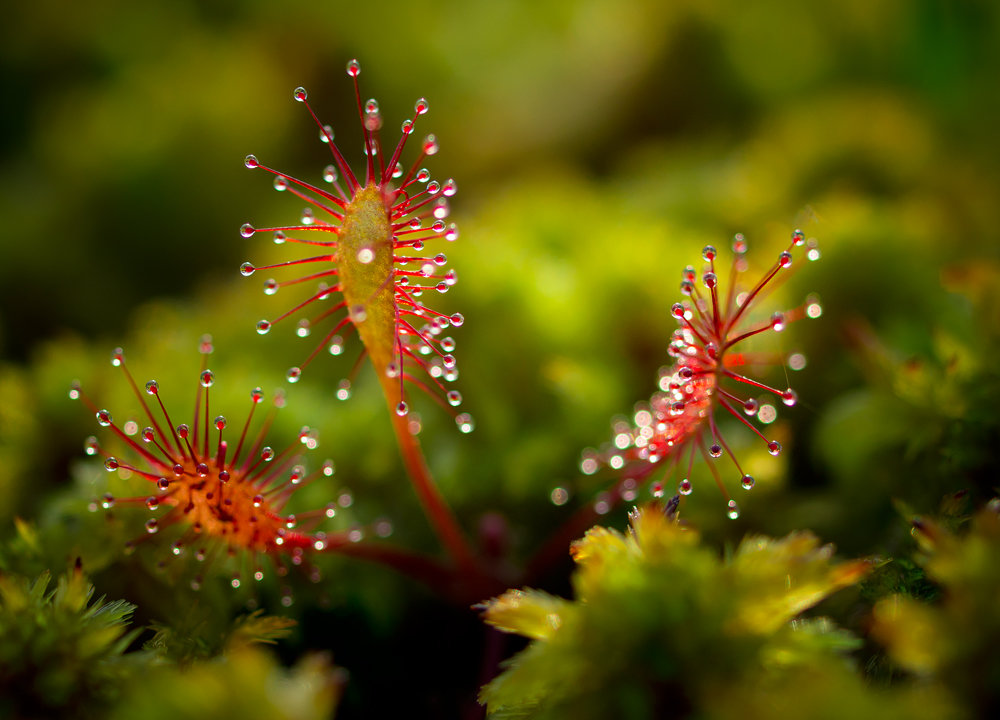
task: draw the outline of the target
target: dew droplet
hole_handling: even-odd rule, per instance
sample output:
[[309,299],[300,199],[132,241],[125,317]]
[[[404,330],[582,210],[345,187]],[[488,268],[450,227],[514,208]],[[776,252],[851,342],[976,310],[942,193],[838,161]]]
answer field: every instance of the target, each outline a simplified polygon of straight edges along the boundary
[[248,277],[254,274],[256,270],[255,266],[249,262],[244,262],[240,267],[240,272],[244,277]]
[[337,399],[343,401],[347,400],[351,395],[351,384],[349,380],[343,379],[338,384],[336,395]]
[[103,427],[106,427],[111,425],[113,421],[111,414],[106,409],[102,409],[96,413],[96,417],[99,425]]
[[692,482],[691,484],[690,480],[685,478],[681,480],[678,484],[678,490],[679,494],[687,496],[691,494],[693,489]]
[[450,390],[446,395],[447,401],[451,406],[456,407],[460,405],[462,401],[462,397],[460,393],[456,390]]
[[200,378],[201,385],[206,388],[211,387],[214,383],[214,373],[210,370],[206,370],[201,373]]
[[360,74],[360,65],[357,59],[351,59],[347,64],[347,73],[350,77],[355,78]]
[[472,416],[468,413],[461,413],[455,417],[456,424],[462,433],[471,433],[475,426]]
[[735,254],[744,254],[747,250],[747,244],[745,237],[742,233],[738,233],[733,236],[732,249]]
[[718,443],[714,443],[709,449],[709,453],[711,457],[716,458],[720,457],[723,453],[723,449]]
[[791,254],[787,251],[782,251],[779,255],[779,264],[781,268],[788,268],[792,263],[792,258]]
[[88,456],[92,456],[96,455],[99,451],[99,445],[97,439],[93,436],[89,436],[84,443],[84,451]]
[[271,322],[265,319],[263,319],[258,322],[256,326],[256,330],[258,334],[263,335],[267,334],[271,328]]
[[274,459],[275,455],[275,451],[269,446],[265,446],[261,451],[261,459],[265,462],[269,462]]
[[750,398],[745,401],[743,405],[743,409],[745,414],[749,416],[753,416],[757,413],[759,408],[759,404],[756,399]]
[[307,97],[307,93],[306,89],[300,86],[296,88],[293,92],[293,96],[296,101],[301,102],[306,101]]
[[145,505],[151,512],[157,509],[159,505],[159,499],[153,496],[146,498]]
[[324,181],[328,183],[332,183],[336,182],[338,178],[338,174],[336,169],[334,165],[327,165],[323,171],[323,177]]
[[778,456],[781,452],[782,448],[779,442],[774,440],[768,442],[768,450],[770,454],[774,456]]
[[746,490],[751,490],[755,484],[755,480],[752,476],[748,474],[744,474],[741,479],[741,486]]
[[795,405],[797,401],[798,397],[796,392],[793,389],[789,388],[781,393],[781,398],[783,403],[787,406],[791,407]]
[[242,237],[247,238],[252,237],[256,231],[252,224],[248,223],[244,223],[240,228],[240,233]]
[[257,493],[252,499],[253,507],[258,508],[263,504],[263,496]]
[[712,272],[705,272],[702,277],[702,281],[706,288],[711,289],[715,288],[718,282],[716,274]]
[[785,317],[783,313],[779,312],[774,312],[771,318],[771,327],[774,331],[779,332],[783,331],[786,326]]
[[739,508],[735,501],[729,500],[727,507],[728,507],[727,514],[728,518],[734,520],[739,518],[740,512]]
[[105,459],[104,465],[106,470],[110,472],[119,469],[119,462],[116,458],[112,456]]
[[145,524],[145,528],[148,534],[155,534],[158,530],[158,523],[156,519],[150,518]]
[[164,477],[161,477],[156,480],[157,488],[161,491],[166,491],[169,487],[170,483],[168,479]]
[[274,178],[273,182],[273,186],[276,191],[281,192],[287,190],[288,186],[288,178],[279,175]]
[[285,244],[287,237],[285,233],[281,231],[275,231],[273,235],[273,240],[274,244],[278,245]]
[[553,505],[560,506],[564,505],[569,500],[569,493],[564,487],[555,487],[550,493],[550,500]]
[[101,506],[105,509],[111,509],[115,503],[115,499],[112,494],[106,493],[102,498]]
[[791,237],[792,241],[795,246],[801,246],[805,241],[805,235],[803,231],[799,229],[793,231]]
[[368,247],[362,247],[357,253],[357,258],[360,263],[365,264],[369,264],[375,259],[375,251]]

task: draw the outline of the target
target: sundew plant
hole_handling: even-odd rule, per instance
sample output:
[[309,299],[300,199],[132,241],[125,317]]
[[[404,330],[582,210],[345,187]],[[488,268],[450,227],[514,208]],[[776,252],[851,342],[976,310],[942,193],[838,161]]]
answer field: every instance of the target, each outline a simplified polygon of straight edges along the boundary
[[116,11],[114,23],[80,10],[54,17],[27,6],[12,14],[0,56],[7,111],[0,139],[0,201],[6,228],[0,276],[0,718],[330,718],[991,717],[997,712],[998,573],[997,403],[1000,260],[992,207],[1000,187],[993,118],[996,10],[925,3],[880,8],[610,3],[581,6],[271,7],[252,3],[221,14],[166,4]]

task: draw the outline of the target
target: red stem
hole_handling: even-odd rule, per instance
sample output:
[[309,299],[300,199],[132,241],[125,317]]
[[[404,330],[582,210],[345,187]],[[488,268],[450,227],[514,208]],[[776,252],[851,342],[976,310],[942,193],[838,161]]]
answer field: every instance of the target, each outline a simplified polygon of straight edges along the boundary
[[409,430],[407,417],[397,415],[394,405],[387,394],[390,415],[402,458],[408,474],[425,514],[442,543],[448,551],[454,563],[460,571],[479,575],[478,570],[470,547],[453,513],[441,494],[434,481],[427,466],[417,438]]

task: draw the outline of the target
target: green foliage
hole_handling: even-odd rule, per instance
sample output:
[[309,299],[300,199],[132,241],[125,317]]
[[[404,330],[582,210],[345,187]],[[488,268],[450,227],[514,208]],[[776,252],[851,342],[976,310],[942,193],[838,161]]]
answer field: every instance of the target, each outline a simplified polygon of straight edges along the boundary
[[1000,564],[1000,502],[993,501],[974,515],[966,532],[958,533],[933,520],[920,518],[914,521],[914,535],[923,551],[918,560],[930,579],[939,584],[942,592],[935,602],[929,603],[904,595],[895,595],[883,599],[875,606],[873,635],[886,645],[892,659],[922,680],[943,688],[978,717],[993,717],[1000,708],[1000,662],[996,650],[1000,637]]
[[109,716],[115,720],[139,718],[174,720],[219,717],[237,717],[243,720],[330,720],[344,680],[342,671],[333,666],[325,655],[306,655],[290,668],[283,668],[270,654],[246,644],[235,643],[222,656],[185,666],[164,665],[151,670],[140,683],[135,683]]
[[[858,582],[871,567],[867,561],[834,562],[831,546],[822,546],[811,533],[797,532],[778,540],[750,535],[725,559],[700,542],[699,533],[666,517],[656,505],[634,513],[628,535],[597,526],[573,546],[575,600],[564,600],[536,590],[513,590],[482,605],[486,621],[504,631],[518,633],[534,640],[480,695],[492,716],[553,718],[650,717],[682,716],[714,707],[724,716],[740,717],[737,707],[730,710],[718,699],[735,690],[747,694],[762,680],[781,692],[792,691],[805,675],[846,667],[843,653],[858,646],[856,638],[824,619],[794,620],[798,615],[838,589]],[[816,708],[831,698],[833,691],[811,700]],[[845,682],[835,671],[828,684]]]
[[121,600],[105,602],[103,598],[93,600],[93,589],[78,566],[59,578],[54,589],[50,589],[51,577],[47,571],[34,578],[0,573],[0,716],[26,717],[58,715],[64,717],[95,716],[121,693],[122,683],[138,665],[148,662],[148,657],[141,654],[123,655],[137,632],[127,632],[126,626],[134,610],[134,605]]

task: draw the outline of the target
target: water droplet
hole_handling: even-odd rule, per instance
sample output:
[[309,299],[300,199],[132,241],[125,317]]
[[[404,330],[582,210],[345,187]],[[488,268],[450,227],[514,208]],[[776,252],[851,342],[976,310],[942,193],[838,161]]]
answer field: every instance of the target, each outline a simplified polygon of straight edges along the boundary
[[723,453],[723,449],[718,443],[714,443],[709,449],[709,453],[711,457],[716,458],[720,457]]
[[147,508],[151,511],[153,511],[157,509],[159,505],[159,499],[155,497],[151,496],[146,499],[145,503]]
[[179,424],[176,429],[177,434],[180,439],[187,439],[191,430],[187,424]]
[[819,318],[822,314],[822,306],[817,302],[810,302],[806,307],[806,314],[809,318],[814,319]]
[[747,243],[743,234],[741,233],[734,234],[732,245],[732,249],[735,254],[744,254],[747,250]]
[[223,484],[228,483],[231,478],[229,471],[225,470],[221,470],[218,474],[218,478],[219,482]]
[[349,380],[343,379],[338,383],[338,387],[336,394],[337,399],[343,401],[351,397],[351,384]]
[[263,398],[263,390],[259,387],[255,387],[251,392],[251,398],[253,403],[256,404],[261,402]]
[[741,486],[746,490],[750,490],[755,486],[755,481],[753,477],[748,474],[744,474],[741,479]]
[[447,400],[451,406],[455,407],[460,405],[462,401],[462,397],[460,393],[455,390],[447,392],[446,396]]
[[119,469],[119,464],[118,460],[114,457],[107,457],[104,463],[105,469],[110,472]]
[[347,64],[347,73],[350,77],[355,78],[360,74],[360,65],[357,59],[351,59]]
[[293,96],[296,101],[300,102],[304,102],[307,98],[307,93],[306,89],[300,86],[296,88],[293,92]]
[[560,487],[555,487],[550,493],[550,501],[557,506],[562,506],[569,500],[569,492],[564,488]]
[[350,318],[353,323],[358,324],[364,322],[367,318],[367,313],[364,305],[360,305],[351,306],[349,313]]
[[728,518],[734,520],[739,518],[740,512],[739,508],[735,501],[729,500],[727,507],[728,507],[727,514]]
[[396,414],[399,416],[405,416],[409,411],[408,405],[404,401],[400,401],[396,407]]
[[334,335],[330,340],[330,344],[328,349],[330,354],[336,356],[342,354],[344,347],[344,341],[342,337],[338,335]]
[[209,472],[209,468],[207,464],[202,462],[197,464],[195,469],[198,475],[203,478],[207,476]]
[[323,177],[324,181],[328,183],[332,183],[337,181],[338,177],[337,171],[334,165],[327,165],[323,171]]
[[805,368],[807,364],[807,359],[805,355],[801,353],[794,353],[788,357],[787,366],[794,371],[799,371]]
[[320,141],[327,144],[333,142],[335,135],[332,126],[327,124],[320,127],[318,134]]
[[745,414],[749,416],[753,416],[757,413],[759,408],[759,402],[755,399],[751,398],[744,401],[743,407]]
[[99,425],[103,427],[106,427],[111,425],[113,421],[111,414],[106,409],[102,409],[96,413],[96,417]]
[[784,268],[788,268],[792,263],[792,258],[791,254],[787,251],[782,251],[779,255],[779,263],[780,267]]
[[252,237],[256,231],[252,224],[248,223],[244,223],[240,228],[240,233],[242,237],[247,238]]
[[790,388],[781,393],[781,398],[783,403],[787,406],[791,407],[795,405],[797,401],[798,397],[796,392]]
[[252,500],[253,507],[258,508],[262,505],[263,501],[263,496],[259,494],[253,497]]
[[157,478],[157,488],[161,491],[165,491],[169,488],[169,484],[170,484],[168,479],[164,477]]
[[201,385],[206,388],[211,387],[214,383],[214,373],[210,370],[206,370],[201,373],[200,378]]
[[375,253],[372,249],[367,247],[363,247],[358,251],[357,256],[358,261],[363,264],[368,264],[372,262],[375,257]]
[[684,478],[678,484],[678,490],[679,494],[684,495],[691,495],[693,488],[692,484],[689,479]]
[[84,451],[88,456],[92,456],[96,455],[99,451],[99,445],[97,439],[93,436],[89,436],[84,443]]
[[771,318],[771,327],[774,331],[779,332],[783,331],[785,329],[786,325],[784,314],[780,312],[774,312]]
[[281,192],[287,190],[289,182],[287,178],[279,175],[274,178],[273,182],[273,186],[276,191]]
[[436,154],[439,150],[439,144],[435,135],[430,134],[425,137],[423,145],[423,152],[429,156]]
[[708,245],[703,248],[702,254],[703,258],[706,262],[710,262],[714,260],[717,255],[717,251],[715,247]]
[[287,238],[286,234],[281,231],[275,231],[273,235],[273,240],[274,244],[280,245],[285,243]]
[[150,534],[155,534],[158,530],[158,523],[156,519],[150,518],[145,524],[146,531]]
[[705,272],[702,277],[702,281],[706,288],[711,289],[715,288],[718,282],[717,277],[714,272]]
[[[407,135],[411,134],[413,132],[414,124],[412,120],[407,119],[402,122],[401,126],[401,130],[402,134]],[[392,177],[396,177],[395,173]]]
[[442,194],[447,197],[454,196],[457,192],[457,184],[453,179],[449,178],[444,184],[442,190]]
[[366,101],[364,109],[367,114],[375,114],[379,112],[379,107],[378,103],[376,99],[373,98]]
[[177,539],[172,545],[172,551],[173,555],[177,556],[181,556],[183,553],[185,548],[183,542]]
[[468,413],[461,413],[455,417],[456,424],[462,433],[471,433],[475,426],[472,416]]
[[111,354],[111,363],[114,367],[118,367],[124,364],[124,353],[122,348],[118,347],[113,350]]
[[257,323],[256,328],[258,334],[263,335],[267,334],[271,328],[271,322],[265,319],[262,319]]
[[793,231],[791,238],[794,246],[801,246],[805,241],[805,235],[803,231],[799,229]]
[[454,313],[450,318],[451,325],[455,327],[459,327],[463,325],[464,321],[464,316],[459,313]]
[[256,270],[255,266],[249,262],[244,262],[240,267],[240,272],[244,277],[248,277],[254,274]]
[[774,440],[768,442],[768,450],[770,454],[774,456],[778,456],[781,452],[782,448],[779,442]]

